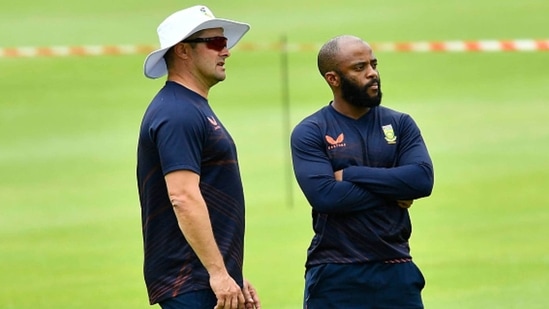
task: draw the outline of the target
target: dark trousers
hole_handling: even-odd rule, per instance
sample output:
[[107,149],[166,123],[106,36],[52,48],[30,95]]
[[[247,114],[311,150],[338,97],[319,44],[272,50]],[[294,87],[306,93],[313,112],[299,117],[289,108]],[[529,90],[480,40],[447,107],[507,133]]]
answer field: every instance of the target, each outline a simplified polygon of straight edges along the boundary
[[217,299],[213,291],[209,290],[200,290],[198,291],[188,292],[166,300],[159,303],[160,307],[163,309],[213,309],[217,302]]
[[411,262],[390,264],[381,262],[377,263],[351,264],[326,264],[313,267],[307,270],[305,278],[305,291],[303,309],[424,309],[421,297],[421,292],[425,284],[424,278],[418,267]]

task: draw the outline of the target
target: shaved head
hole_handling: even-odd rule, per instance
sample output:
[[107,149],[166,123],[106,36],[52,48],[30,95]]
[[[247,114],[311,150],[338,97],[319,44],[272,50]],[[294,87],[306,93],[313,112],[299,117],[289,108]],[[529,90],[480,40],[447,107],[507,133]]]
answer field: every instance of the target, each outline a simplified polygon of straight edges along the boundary
[[328,72],[333,71],[337,71],[338,61],[339,59],[338,54],[340,49],[340,45],[346,42],[357,41],[362,42],[362,39],[355,36],[347,35],[342,35],[333,38],[324,44],[321,48],[318,54],[317,61],[319,72],[323,76]]

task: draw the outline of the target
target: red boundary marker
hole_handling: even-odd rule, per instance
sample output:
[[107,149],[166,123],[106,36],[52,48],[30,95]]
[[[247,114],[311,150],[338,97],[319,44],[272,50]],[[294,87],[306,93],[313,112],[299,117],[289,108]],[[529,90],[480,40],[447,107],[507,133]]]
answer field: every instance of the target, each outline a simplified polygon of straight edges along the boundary
[[[520,40],[490,40],[468,41],[445,41],[423,42],[399,42],[373,43],[372,46],[376,52],[528,52],[549,51],[549,40],[522,39]],[[40,47],[0,47],[0,58],[49,57],[76,56],[128,55],[137,54],[148,54],[158,47],[151,45],[101,45],[99,46],[89,45],[83,46],[62,46]],[[235,50],[252,51],[285,50],[290,52],[309,51],[317,51],[321,45],[312,43],[304,43],[300,44],[296,43],[284,44],[280,43],[264,44],[258,44],[243,42],[235,46]]]

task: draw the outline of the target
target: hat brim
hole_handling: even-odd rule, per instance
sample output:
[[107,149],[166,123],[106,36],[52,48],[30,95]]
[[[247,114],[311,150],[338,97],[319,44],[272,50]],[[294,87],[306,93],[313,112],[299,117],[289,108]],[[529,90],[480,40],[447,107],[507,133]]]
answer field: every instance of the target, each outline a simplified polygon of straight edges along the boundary
[[197,32],[205,29],[218,28],[224,28],[224,36],[228,38],[227,47],[229,49],[236,45],[238,42],[251,27],[247,24],[225,19],[214,18],[204,22],[196,27],[187,34],[183,34],[180,40],[169,46],[151,52],[146,58],[144,64],[144,75],[149,78],[154,79],[164,76],[167,72],[166,64],[163,58],[167,50],[186,38]]

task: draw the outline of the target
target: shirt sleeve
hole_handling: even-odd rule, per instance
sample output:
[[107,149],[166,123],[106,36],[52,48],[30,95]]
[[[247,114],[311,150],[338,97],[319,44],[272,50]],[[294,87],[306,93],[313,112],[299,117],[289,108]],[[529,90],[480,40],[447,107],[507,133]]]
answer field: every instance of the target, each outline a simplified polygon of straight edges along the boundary
[[158,150],[163,172],[164,175],[177,170],[190,170],[200,175],[200,170],[201,156],[205,131],[203,123],[199,122],[202,118],[197,110],[190,108],[183,110],[176,109],[159,110],[159,114],[149,131],[149,135],[156,145]]
[[432,162],[425,144],[418,127],[411,117],[407,115],[402,115],[400,124],[401,128],[399,135],[400,141],[396,167],[386,168],[359,166],[351,166],[343,169],[343,180],[354,183],[372,192],[393,200],[409,200],[429,196],[432,191],[434,183],[434,175]]
[[334,175],[334,171],[329,159],[325,152],[325,147],[322,141],[322,137],[314,124],[305,122],[298,125],[293,131],[291,137],[291,144],[293,167],[296,179],[300,187],[308,201],[315,211],[323,213],[342,213],[359,211],[374,207],[382,206],[387,203],[381,196],[374,194],[364,187],[349,181],[336,181]]

